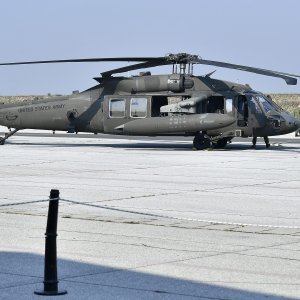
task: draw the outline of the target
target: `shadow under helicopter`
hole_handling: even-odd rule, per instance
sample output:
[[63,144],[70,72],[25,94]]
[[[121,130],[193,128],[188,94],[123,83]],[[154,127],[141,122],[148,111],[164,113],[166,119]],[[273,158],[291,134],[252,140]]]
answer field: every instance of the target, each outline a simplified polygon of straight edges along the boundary
[[109,142],[103,143],[65,143],[33,142],[35,141],[30,142],[26,141],[7,141],[6,144],[21,144],[25,146],[37,146],[42,147],[63,148],[67,147],[74,148],[86,148],[90,147],[107,148],[107,147],[112,148],[130,150],[140,150],[163,151],[196,151],[200,153],[206,151],[220,152],[221,151],[239,151],[252,150],[253,152],[258,151],[282,151],[287,152],[300,153],[300,149],[288,145],[290,144],[272,143],[271,141],[271,147],[267,150],[264,144],[257,144],[255,149],[251,149],[251,142],[246,144],[234,143],[230,143],[224,148],[219,149],[217,148],[211,148],[204,150],[194,150],[192,143],[168,142],[165,141],[161,142],[136,141],[128,142],[128,141],[120,143]]
[[[59,289],[65,289],[69,293],[62,298],[65,299],[95,299],[100,297],[104,299],[186,299],[237,300],[281,299],[297,299],[292,297],[277,296],[272,294],[261,292],[257,292],[246,290],[236,288],[226,287],[223,285],[238,284],[240,283],[219,280],[213,281],[214,283],[188,280],[174,277],[146,273],[132,269],[117,268],[96,264],[87,263],[63,259],[58,259],[58,269]],[[43,271],[44,257],[40,255],[36,254],[20,252],[0,252],[1,271],[0,294],[0,299],[39,299],[40,297],[33,294],[34,290],[43,288]],[[247,286],[252,283],[242,282]]]

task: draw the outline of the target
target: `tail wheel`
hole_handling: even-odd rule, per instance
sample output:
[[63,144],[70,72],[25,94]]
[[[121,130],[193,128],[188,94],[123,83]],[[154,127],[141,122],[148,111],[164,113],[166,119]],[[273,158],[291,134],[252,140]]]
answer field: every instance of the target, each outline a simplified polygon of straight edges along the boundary
[[193,141],[193,145],[195,149],[199,150],[203,150],[211,147],[211,141],[209,137],[201,133],[197,133],[199,134],[196,134]]

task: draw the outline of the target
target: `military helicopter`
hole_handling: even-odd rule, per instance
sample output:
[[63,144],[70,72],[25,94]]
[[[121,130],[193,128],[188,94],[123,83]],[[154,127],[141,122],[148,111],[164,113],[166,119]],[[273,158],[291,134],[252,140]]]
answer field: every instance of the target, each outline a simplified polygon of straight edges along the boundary
[[[212,147],[223,148],[235,137],[268,136],[279,135],[292,132],[300,128],[300,121],[289,114],[272,101],[271,97],[266,96],[260,92],[255,91],[248,85],[244,85],[211,78],[212,72],[204,76],[193,76],[193,65],[198,64],[235,69],[283,79],[290,85],[296,85],[300,76],[269,70],[203,59],[199,56],[185,53],[180,53],[157,57],[141,57],[95,58],[16,62],[8,63],[0,63],[1,66],[59,63],[98,62],[136,62],[135,64],[118,68],[101,73],[101,77],[94,78],[99,84],[79,93],[24,103],[0,105],[0,125],[7,126],[10,130],[0,141],[1,146],[11,136],[21,129],[37,129],[66,131],[70,133],[87,132],[125,135],[154,136],[171,135],[194,136],[193,144],[194,148],[201,150]],[[111,75],[147,68],[168,65],[172,66],[172,73],[165,75],[152,75],[149,71],[141,72],[136,76],[127,77]]]

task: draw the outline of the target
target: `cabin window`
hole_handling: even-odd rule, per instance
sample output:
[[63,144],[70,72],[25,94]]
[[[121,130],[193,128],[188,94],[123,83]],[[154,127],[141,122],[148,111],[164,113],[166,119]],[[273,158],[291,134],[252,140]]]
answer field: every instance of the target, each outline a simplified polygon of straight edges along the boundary
[[226,113],[228,113],[228,114],[232,112],[233,110],[233,99],[226,99]]
[[125,116],[125,100],[123,99],[111,99],[109,105],[109,116],[112,118],[124,118]]
[[130,116],[133,118],[145,118],[147,115],[147,98],[131,98],[130,107]]

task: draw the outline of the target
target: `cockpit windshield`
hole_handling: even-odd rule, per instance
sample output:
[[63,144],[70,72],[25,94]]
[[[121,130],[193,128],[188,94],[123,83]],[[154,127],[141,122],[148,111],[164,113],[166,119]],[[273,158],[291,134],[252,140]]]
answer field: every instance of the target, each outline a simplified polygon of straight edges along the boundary
[[266,98],[261,95],[258,95],[254,97],[259,101],[259,102],[263,108],[266,113],[272,110],[277,110],[275,106],[272,105]]
[[279,112],[283,110],[275,103],[272,100],[265,96],[261,94],[255,94],[257,95],[252,95],[253,98],[252,99],[259,104],[266,114],[267,113],[270,111],[275,111]]
[[252,105],[253,111],[260,112],[264,111],[264,113],[268,113],[269,111],[273,111],[282,112],[283,110],[282,108],[271,99],[271,97],[267,96],[255,91],[247,91],[249,92],[245,92],[245,94],[251,97],[249,102],[250,106]]

